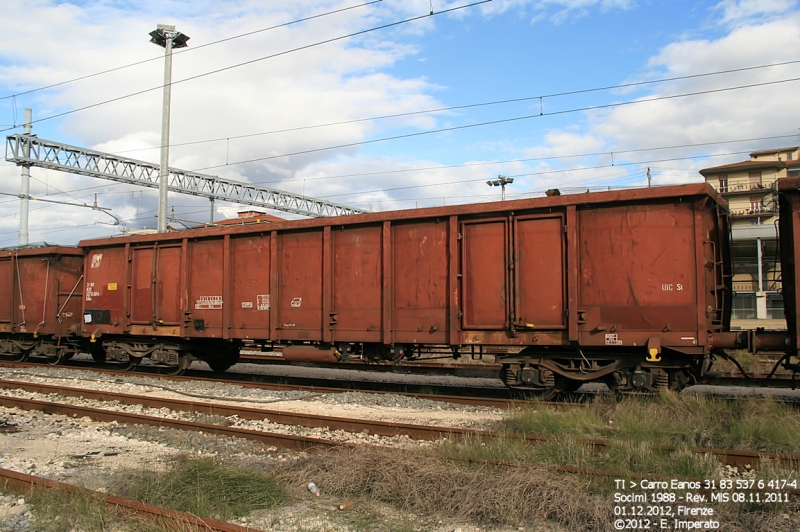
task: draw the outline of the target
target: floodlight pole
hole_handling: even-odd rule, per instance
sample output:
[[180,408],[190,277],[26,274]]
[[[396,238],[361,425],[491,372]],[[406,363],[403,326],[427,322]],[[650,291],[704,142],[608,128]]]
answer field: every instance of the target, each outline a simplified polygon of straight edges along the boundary
[[498,175],[497,179],[486,181],[487,185],[492,186],[501,186],[502,191],[501,194],[501,200],[504,201],[505,199],[505,185],[513,183],[514,179],[513,177],[508,178],[502,175]]
[[[158,227],[158,232],[163,233],[167,231],[167,213],[169,166],[169,142],[171,87],[172,53],[173,47],[185,47],[188,37],[176,31],[174,25],[158,24],[156,30],[150,33],[152,42],[165,48],[165,61],[163,95],[161,143],[161,152],[159,182]],[[174,42],[178,40],[178,45]]]
[[[21,167],[20,219],[18,239],[19,246],[26,246],[29,242],[29,225],[28,227],[29,215],[30,187],[30,164],[22,164]],[[30,108],[25,108],[24,134],[29,136],[31,132],[32,112]],[[23,155],[26,159],[30,158],[30,144],[27,144],[23,149]]]

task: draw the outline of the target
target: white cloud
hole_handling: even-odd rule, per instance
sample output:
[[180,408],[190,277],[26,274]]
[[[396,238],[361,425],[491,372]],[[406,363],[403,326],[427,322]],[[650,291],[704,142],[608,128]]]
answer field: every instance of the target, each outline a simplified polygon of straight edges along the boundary
[[785,13],[796,7],[797,0],[724,0],[716,5],[715,9],[722,11],[723,14],[720,22],[724,24],[735,24],[751,22],[755,18],[771,17]]
[[[543,145],[528,149],[529,154],[600,152],[615,153],[615,163],[643,160],[642,164],[629,167],[635,183],[644,184],[644,169],[650,165],[657,184],[702,181],[698,172],[702,168],[747,159],[749,151],[771,147],[796,144],[796,137],[709,146],[700,145],[725,140],[752,139],[796,133],[798,125],[795,110],[800,106],[799,81],[732,90],[720,90],[798,78],[795,64],[687,79],[653,86],[623,95],[618,102],[680,96],[684,94],[706,92],[694,96],[663,99],[588,113],[577,131],[551,132]],[[757,20],[748,24],[741,23],[719,38],[679,40],[664,47],[647,62],[648,70],[639,79],[655,79],[693,75],[797,60],[795,51],[800,47],[800,14],[796,12],[768,21]],[[597,157],[594,162],[601,165],[610,165],[610,158]],[[697,144],[697,148],[648,149]],[[568,168],[586,163],[578,160],[562,164]]]
[[[260,58],[407,17],[415,9],[402,2],[385,2],[207,47],[201,45],[223,36],[240,34],[355,4],[342,0],[319,0],[273,4],[233,0],[198,5],[145,3],[140,9],[128,10],[121,4],[91,3],[76,5],[39,0],[25,5],[7,4],[0,27],[0,84],[7,94],[154,57],[152,62],[1,103],[2,123],[11,122],[10,105],[34,107],[34,119],[159,86],[163,78],[163,51],[147,41],[156,23],[175,23],[178,29],[191,37],[187,51],[174,54],[171,123],[171,165],[189,170],[334,145],[356,143],[389,127],[430,128],[437,119],[418,115],[381,122],[365,122],[245,138],[231,137],[443,106],[433,95],[439,88],[423,79],[398,78],[383,71],[400,59],[414,55],[417,50],[385,33],[338,41],[265,60]],[[124,152],[129,157],[158,162],[159,156],[162,93],[160,89],[63,117],[56,132],[50,122],[34,124],[34,133],[105,151]],[[300,192],[303,184],[294,177],[306,167],[358,151],[356,147],[213,169],[207,172],[245,181],[267,181],[294,192]],[[131,206],[131,193],[111,194],[125,188],[104,183],[110,193],[100,196],[101,205],[111,206],[134,226],[144,223]],[[46,221],[50,224],[99,221],[104,217],[88,210],[79,214],[67,207],[50,207],[48,215],[31,222],[31,229]],[[15,227],[17,204],[0,202],[0,231]],[[172,195],[170,203],[194,210],[207,209],[208,201]],[[93,179],[65,176],[64,190],[104,184]],[[0,168],[0,178],[7,183],[19,183],[18,168],[5,165]],[[154,210],[154,195],[146,189],[138,202],[140,214]],[[182,79],[247,61],[254,63],[182,83]],[[321,196],[342,188],[323,183],[312,192]],[[205,139],[224,139],[188,147],[179,144]],[[42,187],[34,180],[31,188],[37,195]],[[14,243],[6,240],[0,234],[0,246]],[[35,40],[19,39],[19,35],[35,36]]]

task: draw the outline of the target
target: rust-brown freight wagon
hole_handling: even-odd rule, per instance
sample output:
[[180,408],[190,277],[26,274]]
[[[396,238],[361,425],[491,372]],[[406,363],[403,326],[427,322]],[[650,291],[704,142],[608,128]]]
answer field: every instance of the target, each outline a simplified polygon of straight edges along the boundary
[[561,196],[482,204],[201,229],[162,234],[84,241],[86,280],[83,334],[103,344],[107,358],[134,363],[146,356],[180,371],[191,353],[221,370],[234,363],[243,344],[282,345],[286,360],[344,361],[355,358],[389,360],[411,357],[429,346],[449,348],[456,355],[498,346],[521,352],[499,358],[507,385],[548,394],[599,379],[621,389],[649,389],[681,382],[704,369],[710,351],[709,334],[728,330],[731,297],[727,215],[724,201],[706,184]]
[[80,351],[81,341],[76,335],[81,317],[83,254],[81,248],[44,245],[13,249],[0,250],[0,352],[17,360],[24,360],[30,355],[46,356],[54,363],[67,359]]

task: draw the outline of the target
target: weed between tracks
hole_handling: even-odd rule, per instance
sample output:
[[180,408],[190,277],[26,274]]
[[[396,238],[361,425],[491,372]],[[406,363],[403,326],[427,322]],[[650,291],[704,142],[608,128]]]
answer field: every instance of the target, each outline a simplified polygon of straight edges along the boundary
[[[719,478],[721,468],[713,458],[685,450],[686,446],[724,447],[761,451],[798,453],[800,417],[795,409],[770,401],[757,400],[736,404],[699,397],[684,397],[669,393],[657,398],[600,399],[586,408],[551,411],[544,405],[515,413],[503,425],[504,431],[557,436],[558,440],[531,446],[511,437],[486,440],[477,438],[441,444],[438,449],[456,457],[452,459],[430,451],[365,447],[335,450],[277,464],[255,461],[242,470],[210,460],[181,460],[165,473],[143,470],[121,475],[116,485],[109,488],[112,493],[210,517],[229,518],[267,511],[275,525],[261,528],[284,530],[412,531],[441,529],[435,524],[440,519],[489,525],[524,526],[527,531],[547,522],[545,530],[603,531],[612,529],[614,483],[610,478],[553,472],[535,463],[546,463],[658,475],[668,478]],[[795,531],[800,529],[800,508],[795,502],[778,505],[714,505],[716,515],[727,531]],[[42,527],[44,531],[116,529],[116,520],[125,518],[81,503],[36,502],[35,515],[50,515],[36,522],[60,522],[62,526]],[[764,463],[759,478],[796,478],[796,471],[774,469]],[[605,438],[614,442],[602,452],[592,451],[580,438]],[[304,513],[287,528],[285,504],[302,505]],[[469,462],[472,457],[518,462],[507,467]],[[321,499],[312,498],[304,486],[312,480],[323,490]],[[653,448],[657,444],[684,446],[684,450],[666,454]],[[135,522],[118,529],[149,532],[151,525]],[[357,503],[349,513],[334,510],[346,498]],[[387,519],[386,506],[397,513]],[[76,513],[88,520],[77,522]]]
[[106,507],[102,499],[85,493],[76,494],[57,491],[44,491],[36,494],[28,501],[31,505],[36,519],[34,530],[41,532],[63,532],[77,530],[85,532],[104,532],[110,530],[117,530],[129,532],[188,532],[188,529],[177,524],[165,523],[158,524],[143,520],[136,516]]
[[[236,468],[209,460],[183,459],[161,475],[147,470],[124,474],[110,492],[210,517],[243,516],[257,508],[268,524],[256,527],[265,530],[380,532],[454,530],[436,525],[443,520],[515,527],[522,526],[527,530],[570,531],[610,531],[614,508],[610,494],[614,489],[611,479],[550,471],[535,464],[497,465],[467,462],[469,446],[464,445],[458,458],[448,458],[430,451],[373,447],[342,448],[286,462],[250,462],[246,468]],[[183,532],[179,526],[155,526],[116,515],[90,501],[76,501],[71,497],[53,494],[49,500],[37,501],[34,510],[38,523],[53,523],[38,529],[50,532],[75,530],[96,531],[106,530]],[[800,525],[797,503],[777,506],[715,505],[716,515],[729,531],[796,531]],[[324,495],[317,500],[304,489],[308,481],[315,481]],[[584,452],[565,445],[561,458],[572,459]],[[335,509],[345,498],[356,502],[352,510],[343,513]],[[286,503],[301,508],[302,513],[287,521]],[[478,449],[487,447],[473,442]]]
[[800,454],[800,414],[796,408],[782,404],[768,398],[747,400],[734,405],[724,400],[666,392],[657,397],[600,397],[589,407],[555,411],[543,406],[521,410],[507,419],[499,429],[511,432],[554,436],[566,438],[597,438],[610,439],[632,445],[660,444],[723,448],[761,452]]
[[225,520],[238,516],[246,515],[252,511],[274,506],[283,502],[286,498],[285,492],[270,476],[246,469],[228,466],[209,459],[183,459],[175,463],[167,472],[141,470],[126,474],[117,479],[114,493],[133,499],[202,516]]
[[[279,505],[287,499],[286,492],[270,475],[241,468],[227,466],[208,459],[181,459],[165,471],[158,472],[146,469],[127,472],[119,476],[108,491],[116,495],[201,516],[225,520],[240,516],[245,516],[254,511]],[[130,532],[181,532],[195,529],[187,525],[169,520],[154,523],[137,516],[106,507],[101,499],[92,495],[49,491],[36,494],[30,501],[36,520],[36,531],[55,532],[80,530],[87,532],[115,530]]]

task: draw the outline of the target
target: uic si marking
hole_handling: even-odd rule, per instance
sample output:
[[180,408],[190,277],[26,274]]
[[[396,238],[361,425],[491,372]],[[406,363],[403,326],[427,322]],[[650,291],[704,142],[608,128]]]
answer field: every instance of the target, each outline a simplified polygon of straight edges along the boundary
[[681,291],[684,289],[682,284],[662,283],[662,291]]

